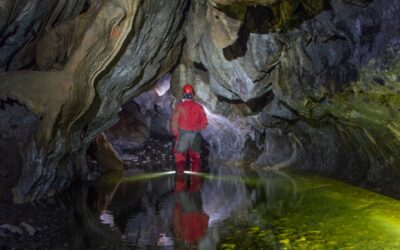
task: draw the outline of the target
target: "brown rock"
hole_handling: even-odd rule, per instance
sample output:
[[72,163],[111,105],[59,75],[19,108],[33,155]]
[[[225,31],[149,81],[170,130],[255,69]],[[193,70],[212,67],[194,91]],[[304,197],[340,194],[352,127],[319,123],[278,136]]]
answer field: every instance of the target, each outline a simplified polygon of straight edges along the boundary
[[119,171],[117,172],[123,171],[123,166],[122,162],[119,157],[117,152],[116,152],[104,133],[100,133],[99,135],[95,137],[94,141],[95,149],[95,157],[100,165],[101,165],[106,172],[108,172]]

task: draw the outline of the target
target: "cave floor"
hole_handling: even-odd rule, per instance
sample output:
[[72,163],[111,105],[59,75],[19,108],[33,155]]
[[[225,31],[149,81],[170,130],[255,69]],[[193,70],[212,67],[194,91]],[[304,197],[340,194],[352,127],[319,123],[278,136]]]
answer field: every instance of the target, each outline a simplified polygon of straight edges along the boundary
[[58,197],[57,197],[28,204],[13,204],[9,202],[0,202],[0,249],[54,249],[54,243],[56,242],[61,243],[60,236],[58,233],[71,217],[73,211],[69,207],[64,205],[64,201]]

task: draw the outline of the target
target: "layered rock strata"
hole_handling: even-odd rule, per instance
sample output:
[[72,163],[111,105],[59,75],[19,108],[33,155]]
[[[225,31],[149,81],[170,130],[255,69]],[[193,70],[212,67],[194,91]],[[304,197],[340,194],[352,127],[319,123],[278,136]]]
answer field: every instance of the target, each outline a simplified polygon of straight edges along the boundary
[[[192,4],[186,29],[187,37],[184,59],[173,78],[195,83],[199,99],[214,112],[227,115],[233,112],[245,118],[254,130],[253,138],[263,152],[252,165],[256,167],[268,169],[287,167],[305,170],[349,180],[359,184],[366,183],[381,187],[389,180],[398,175],[399,123],[397,106],[399,78],[398,69],[398,55],[400,36],[398,12],[400,8],[400,1],[354,1],[334,0],[330,1],[270,1],[219,1],[197,1]],[[395,184],[388,184],[389,188],[395,188]]]
[[[25,105],[41,120],[34,141],[30,143],[29,149],[24,152],[24,166],[19,184],[14,189],[14,201],[21,202],[51,195],[67,187],[74,179],[86,176],[85,150],[96,135],[117,121],[121,104],[141,92],[172,67],[180,54],[182,39],[180,31],[187,2],[182,0],[164,1],[97,0],[91,1],[85,12],[72,19],[53,26],[53,30],[42,35],[40,42],[47,43],[58,46],[55,50],[62,53],[54,57],[51,52],[36,63],[42,69],[54,68],[59,70],[43,71],[7,71],[0,76],[0,99],[13,98]],[[46,35],[63,41],[72,35],[70,40],[61,43],[52,41]],[[65,65],[58,62],[66,59]],[[43,54],[49,52],[44,49]],[[39,50],[44,48],[38,45]],[[1,54],[6,53],[2,49]],[[59,64],[55,67],[50,65]],[[50,13],[54,10],[48,9]]]

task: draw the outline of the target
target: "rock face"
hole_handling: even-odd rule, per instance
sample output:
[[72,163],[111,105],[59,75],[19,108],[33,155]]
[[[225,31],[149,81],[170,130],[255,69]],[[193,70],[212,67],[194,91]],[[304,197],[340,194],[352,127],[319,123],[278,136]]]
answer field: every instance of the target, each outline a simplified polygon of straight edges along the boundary
[[[47,0],[43,1],[39,0],[20,0],[22,1],[4,0],[0,5],[0,40],[2,45],[0,49],[1,53],[0,64],[0,71],[30,68],[34,65],[35,55],[42,55],[35,52],[39,41],[46,37],[46,33],[54,27],[68,23],[84,11],[88,4],[88,0],[69,0],[55,1]],[[48,46],[45,50],[39,50],[43,53],[47,53]],[[53,46],[58,45],[54,43],[48,45]]]
[[[85,149],[97,134],[116,122],[121,104],[141,92],[172,67],[180,54],[182,39],[180,33],[186,2],[182,0],[166,1],[97,0],[83,6],[78,12],[86,11],[70,20],[62,20],[40,38],[40,42],[58,46],[54,48],[55,54],[50,50],[43,60],[36,61],[40,69],[54,68],[63,70],[57,71],[7,71],[0,76],[0,99],[14,98],[26,106],[41,119],[35,140],[31,143],[29,149],[22,153],[25,160],[21,178],[14,192],[14,201],[21,202],[50,195],[65,188],[76,178],[86,176]],[[65,3],[65,12],[73,5],[82,1],[59,1]],[[1,48],[0,54],[7,54],[7,48]],[[9,66],[3,66],[3,70],[15,69]],[[74,39],[69,40],[68,35],[70,30]],[[49,16],[53,10],[47,5]],[[6,29],[16,23],[5,24]],[[25,7],[30,6],[32,2],[27,2]]]
[[39,123],[39,118],[32,113],[24,106],[14,100],[9,100],[0,102],[0,112],[1,116],[0,123],[0,195],[0,201],[11,200],[11,189],[16,186],[21,175],[23,162],[25,161],[24,156],[21,152],[25,152],[28,148],[30,143],[33,139]]
[[270,5],[277,2],[279,0],[214,0],[212,1],[216,4],[226,5],[239,4],[255,4],[266,5]]
[[123,105],[122,110],[119,114],[119,122],[106,131],[106,133],[112,144],[123,160],[130,160],[134,151],[143,147],[150,137],[172,137],[169,131],[172,112],[172,108],[174,100],[173,96],[167,93],[170,87],[170,80],[171,76],[168,74],[159,79],[152,89],[146,91]]
[[150,125],[148,120],[141,114],[139,110],[138,105],[133,102],[129,102],[123,106],[123,110],[119,113],[119,120],[117,124],[116,124],[106,131],[107,136],[110,140],[113,146],[118,152],[120,156],[125,160],[129,155],[132,150],[142,147],[144,143],[148,140],[150,135],[149,130]]
[[[331,1],[272,1],[266,5],[264,1],[214,1],[214,5],[206,1],[197,1],[192,4],[186,28],[187,38],[184,66],[185,70],[175,74],[178,79],[189,79],[196,84],[196,88],[201,89],[204,82],[209,86],[208,95],[198,96],[212,111],[222,114],[233,111],[246,119],[253,128],[259,145],[264,151],[254,163],[260,167],[293,167],[360,183],[371,183],[382,186],[382,182],[400,174],[398,167],[399,123],[397,107],[399,78],[398,52],[400,41],[399,17],[396,13],[400,10],[400,1],[353,1],[335,0]],[[260,144],[264,137],[266,143]]]
[[104,172],[122,172],[123,170],[123,163],[118,154],[114,149],[112,145],[108,139],[105,133],[100,133],[95,137],[94,142],[95,151],[94,153],[95,157],[102,168],[103,168]]

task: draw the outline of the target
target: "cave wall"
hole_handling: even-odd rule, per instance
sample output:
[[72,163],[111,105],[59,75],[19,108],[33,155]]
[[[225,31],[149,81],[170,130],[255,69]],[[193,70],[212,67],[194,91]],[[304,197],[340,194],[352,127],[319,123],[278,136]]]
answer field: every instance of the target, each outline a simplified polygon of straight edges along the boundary
[[[35,67],[36,56],[41,54],[36,52],[38,45],[45,35],[53,28],[71,21],[87,8],[88,0],[67,0],[57,1],[47,0],[43,1],[39,0],[6,0],[1,2],[0,7],[0,45],[0,52],[1,56],[0,61],[0,71],[7,71],[31,68]],[[54,46],[57,44],[48,44],[47,50],[50,46]],[[40,53],[47,53],[47,51],[42,49]]]
[[[116,122],[122,103],[134,97],[147,88],[172,67],[179,57],[183,38],[180,32],[187,2],[183,0],[163,1],[98,0],[90,1],[90,5],[83,4],[84,11],[71,20],[62,20],[39,38],[45,44],[56,45],[56,51],[62,51],[62,59],[56,54],[50,53],[44,64],[36,60],[34,67],[17,71],[10,67],[5,67],[5,71],[0,76],[0,99],[12,98],[27,106],[41,121],[28,150],[21,152],[25,159],[21,177],[17,186],[13,189],[15,202],[22,202],[52,195],[66,188],[76,179],[83,178],[87,175],[85,160],[86,149],[94,137]],[[47,52],[45,48],[37,46],[43,54]],[[68,36],[72,36],[72,40],[63,42]],[[54,11],[47,5],[49,15]],[[56,37],[57,42],[48,37]],[[14,21],[7,25],[14,25]]]
[[9,99],[5,101],[0,101],[0,112],[1,116],[0,123],[0,202],[12,200],[11,189],[16,186],[20,178],[25,155],[21,154],[21,152],[25,152],[30,142],[33,138],[39,123],[39,118],[36,116],[23,105],[14,100]]
[[[324,1],[196,1],[192,4],[185,28],[187,39],[183,58],[173,77],[175,85],[183,81],[195,83],[197,92],[203,92],[197,98],[213,112],[226,115],[233,112],[246,119],[258,136],[253,136],[262,152],[253,165],[260,168],[278,168],[287,167],[338,178],[356,183],[396,189],[396,179],[400,174],[398,154],[399,144],[398,93],[397,89],[399,85],[398,56],[400,37],[399,19],[400,1],[346,1],[342,0]],[[173,93],[178,97],[180,88],[172,88]]]

